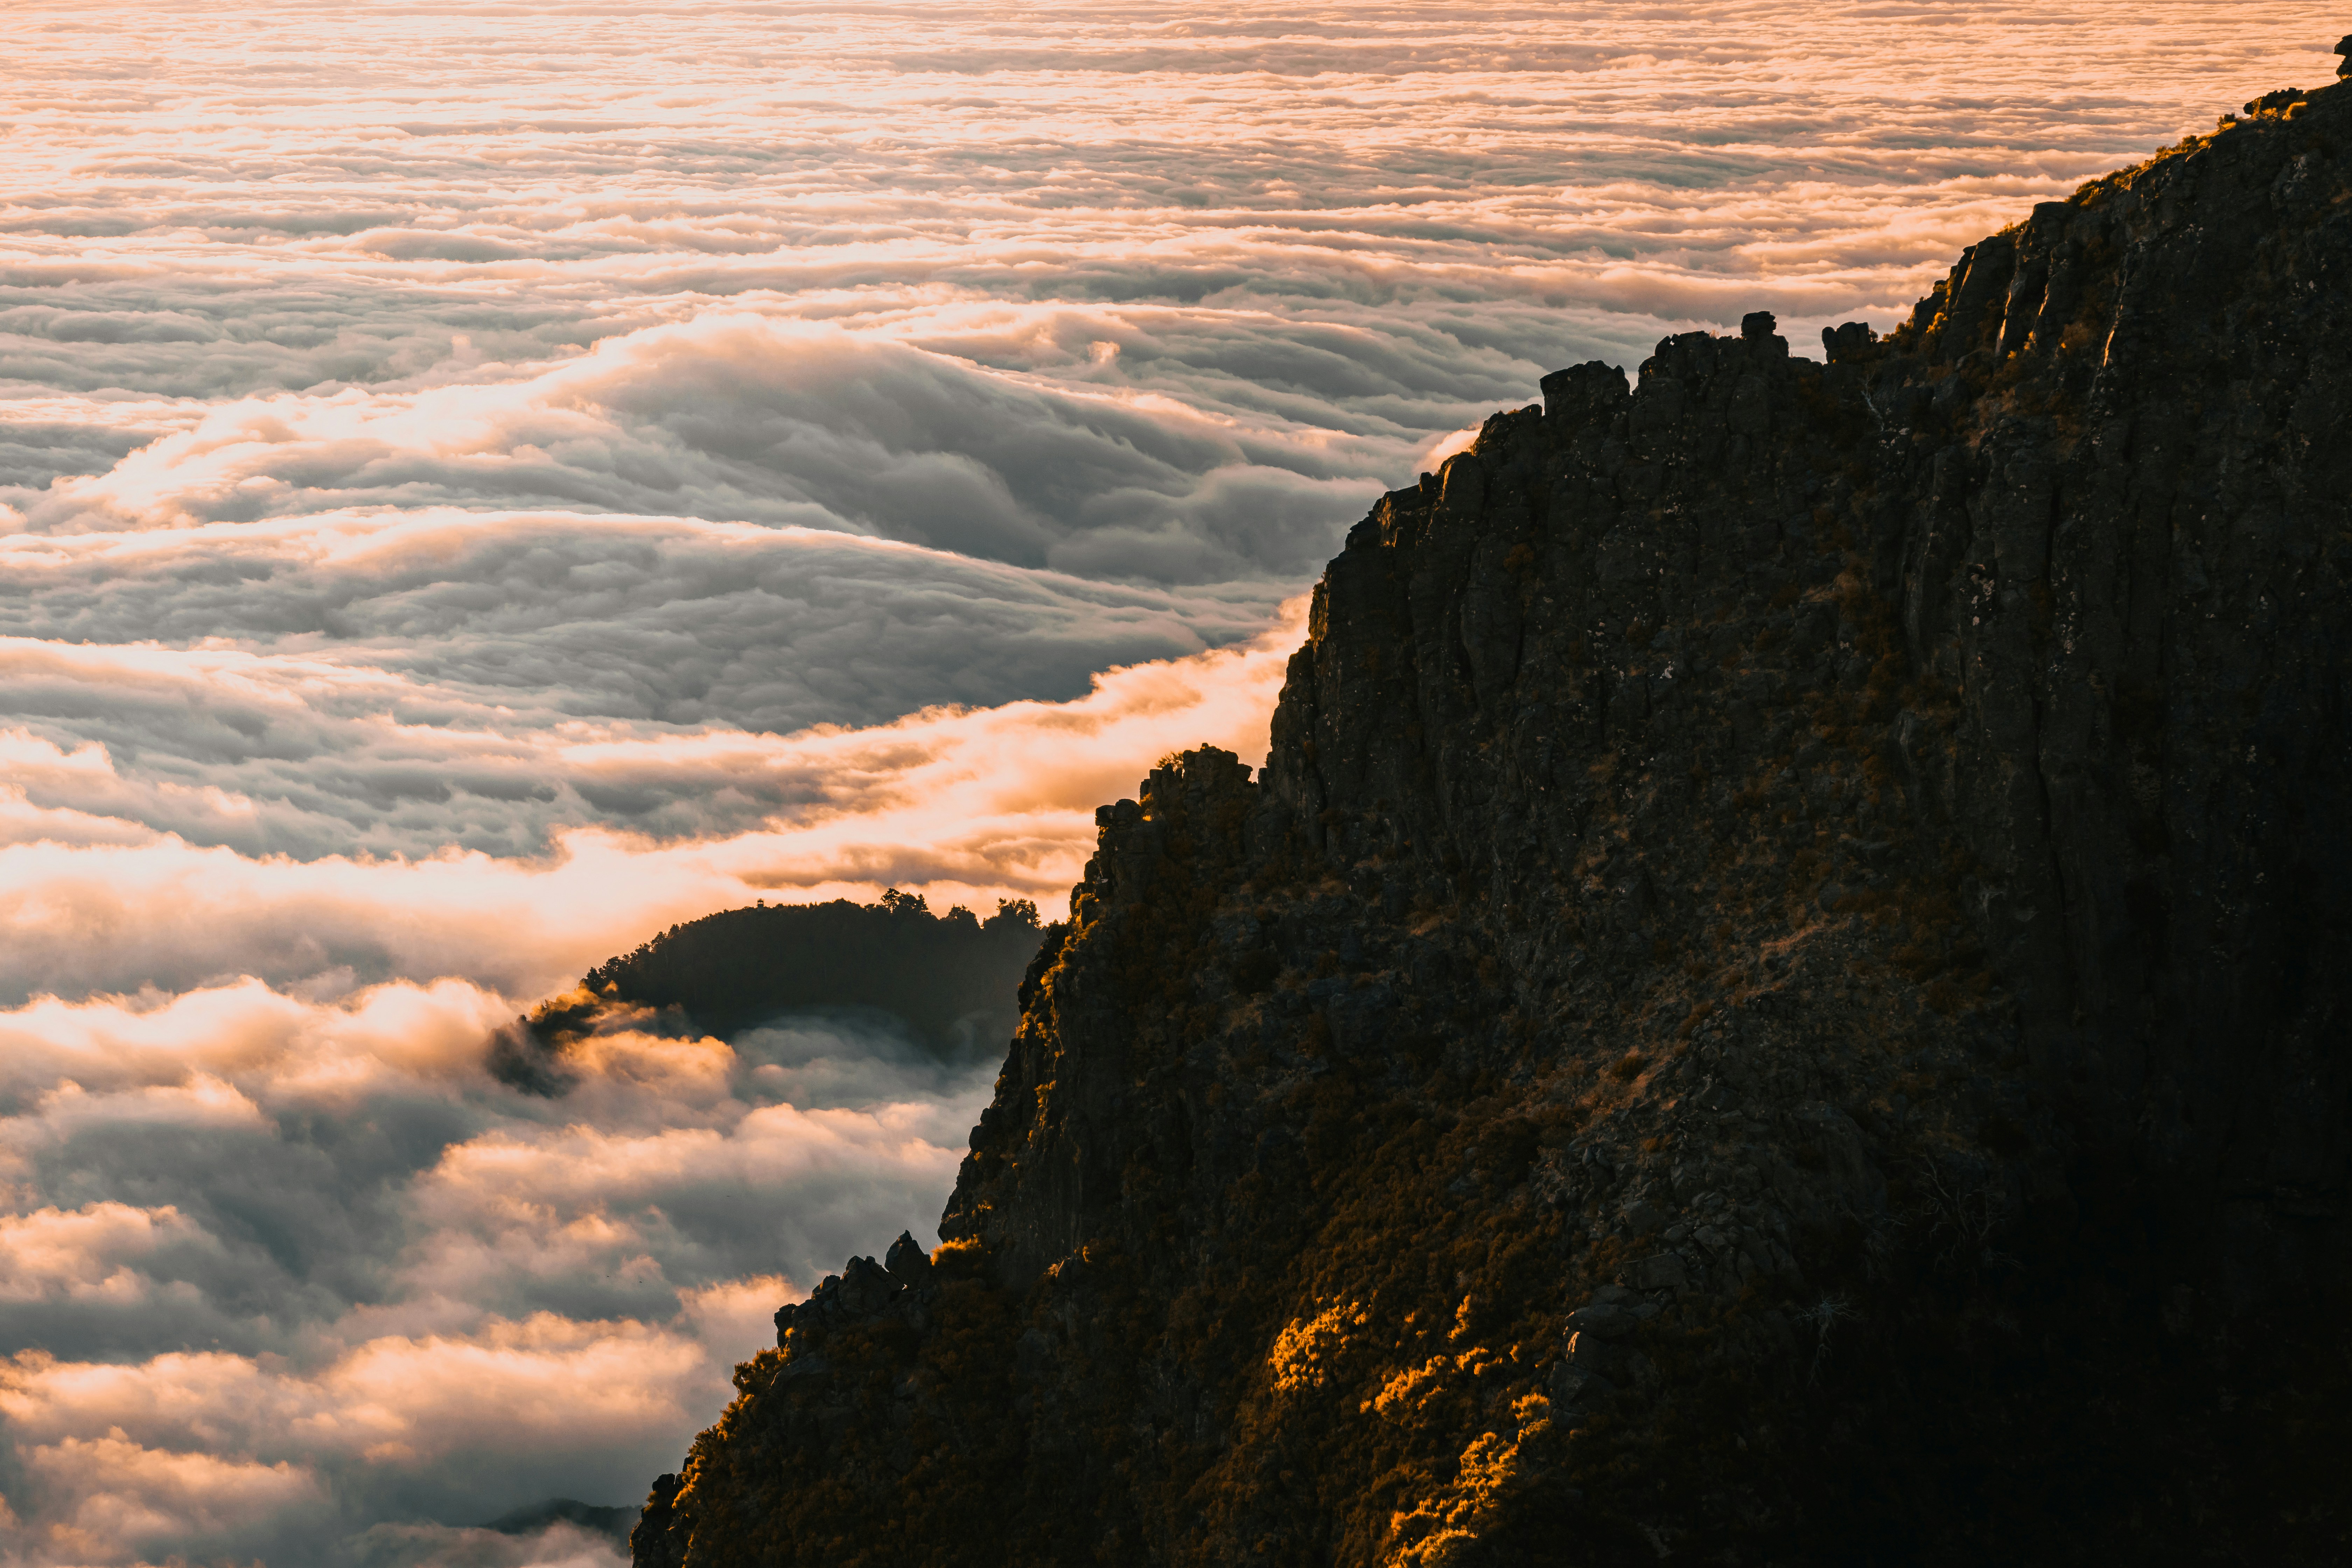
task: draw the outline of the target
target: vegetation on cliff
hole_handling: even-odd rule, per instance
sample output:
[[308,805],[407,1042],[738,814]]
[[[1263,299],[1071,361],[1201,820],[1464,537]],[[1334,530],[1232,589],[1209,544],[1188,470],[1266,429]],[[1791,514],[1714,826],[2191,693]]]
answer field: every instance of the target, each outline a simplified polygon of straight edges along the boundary
[[2346,1352],[2352,903],[2352,89],[2273,100],[1975,246],[1900,330],[1828,332],[1828,363],[1792,359],[1769,318],[1662,342],[1633,391],[1605,364],[1546,377],[1543,405],[1496,415],[1441,474],[1382,499],[1324,574],[1260,777],[1213,750],[1171,759],[1100,817],[1100,849],[1022,986],[1018,1032],[928,1259],[907,1240],[779,1312],[779,1347],[738,1370],[739,1398],[654,1492],[633,1544],[638,1568],[781,1563],[1381,1563],[2340,1561],[2351,1548]]

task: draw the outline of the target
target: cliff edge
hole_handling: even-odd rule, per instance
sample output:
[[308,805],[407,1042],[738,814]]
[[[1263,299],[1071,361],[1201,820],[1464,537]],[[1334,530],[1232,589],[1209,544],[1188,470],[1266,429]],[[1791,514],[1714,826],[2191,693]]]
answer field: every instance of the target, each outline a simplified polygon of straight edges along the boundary
[[2273,98],[1974,247],[1897,331],[1831,331],[1826,364],[1791,357],[1769,318],[1662,342],[1633,388],[1601,363],[1545,377],[1542,405],[1495,415],[1472,448],[1373,509],[1319,584],[1261,777],[1213,750],[1172,758],[1101,818],[1100,849],[1021,989],[1022,1022],[929,1258],[908,1239],[779,1313],[779,1346],[738,1370],[739,1398],[654,1493],[634,1542],[637,1568],[789,1563],[1266,1563],[2342,1562],[2352,1552],[2347,1163],[2352,1160],[2352,86]]

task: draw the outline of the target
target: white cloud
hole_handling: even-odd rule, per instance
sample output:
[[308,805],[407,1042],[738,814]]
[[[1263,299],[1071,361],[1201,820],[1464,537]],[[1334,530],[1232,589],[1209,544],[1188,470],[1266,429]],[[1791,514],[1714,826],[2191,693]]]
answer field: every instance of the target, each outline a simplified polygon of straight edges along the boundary
[[208,1452],[147,1448],[111,1427],[97,1438],[65,1436],[51,1443],[18,1442],[16,1453],[28,1489],[39,1500],[39,1524],[26,1543],[46,1559],[116,1564],[148,1556],[235,1543],[253,1534],[276,1534],[329,1514],[328,1501],[311,1471],[284,1460],[270,1464],[221,1458]]
[[[170,832],[139,821],[143,797],[91,758],[18,739],[17,752],[74,784],[89,808],[0,800],[0,996],[172,991],[255,974],[281,986],[457,976],[525,998],[562,987],[588,966],[674,921],[765,897],[871,896],[892,884],[987,910],[998,897],[1028,898],[1055,910],[1092,850],[1094,805],[1129,793],[1157,757],[1192,744],[1218,744],[1255,762],[1265,755],[1269,711],[1305,606],[1294,601],[1274,630],[1236,647],[1106,671],[1076,700],[924,710],[884,726],[772,736],[728,731],[667,735],[584,724],[480,742],[472,765],[486,773],[498,763],[575,795],[677,800],[697,809],[677,835],[626,835],[591,826],[556,829],[548,852],[526,859],[451,849],[417,858],[340,854],[307,859],[197,846],[190,837],[232,838],[247,820],[234,800],[215,811],[194,793],[179,799]],[[224,678],[191,707],[246,699],[306,716],[287,688],[333,689],[345,677],[329,666],[220,654]],[[395,716],[362,713],[323,774],[377,743],[408,741]],[[446,733],[426,727],[418,770],[440,765]]]
[[783,1021],[731,1048],[718,1041],[611,1031],[568,1061],[579,1087],[555,1101],[510,1090],[485,1070],[488,1030],[510,1002],[458,984],[383,986],[333,1002],[304,1002],[249,983],[173,997],[36,1005],[0,1015],[8,1115],[0,1117],[0,1173],[14,1194],[96,1190],[120,1194],[69,1207],[26,1203],[0,1220],[0,1336],[26,1348],[0,1363],[0,1408],[15,1447],[13,1548],[32,1560],[117,1564],[174,1554],[322,1562],[374,1518],[437,1517],[348,1548],[400,1561],[604,1561],[594,1536],[554,1531],[514,1539],[449,1530],[539,1496],[628,1500],[726,1397],[729,1368],[772,1338],[772,1310],[845,1257],[908,1227],[924,1237],[992,1077],[991,1065],[944,1068],[900,1039],[814,1018]]
[[171,1205],[151,1210],[106,1200],[68,1213],[49,1206],[26,1214],[0,1215],[0,1301],[17,1302],[60,1300],[84,1305],[136,1299],[149,1285],[136,1265],[173,1246],[209,1240]]

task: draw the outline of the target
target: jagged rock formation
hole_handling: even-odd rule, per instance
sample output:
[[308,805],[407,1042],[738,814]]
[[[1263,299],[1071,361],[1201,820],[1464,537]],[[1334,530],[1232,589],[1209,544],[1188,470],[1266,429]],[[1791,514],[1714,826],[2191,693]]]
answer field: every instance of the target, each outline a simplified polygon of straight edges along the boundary
[[1497,415],[1443,474],[1384,498],[1327,571],[1260,779],[1214,751],[1176,758],[1101,816],[1101,848],[1023,987],[1021,1027],[928,1260],[907,1240],[779,1315],[781,1347],[739,1370],[740,1397],[655,1492],[635,1542],[638,1568],[753,1563],[1357,1563],[2343,1561],[2347,1548],[2347,960],[2351,905],[2352,90],[2336,87],[2248,113],[1978,245],[1896,332],[1832,331],[1826,365],[1791,358],[1769,318],[1663,342],[1633,390],[1602,364],[1546,377],[1543,405]]

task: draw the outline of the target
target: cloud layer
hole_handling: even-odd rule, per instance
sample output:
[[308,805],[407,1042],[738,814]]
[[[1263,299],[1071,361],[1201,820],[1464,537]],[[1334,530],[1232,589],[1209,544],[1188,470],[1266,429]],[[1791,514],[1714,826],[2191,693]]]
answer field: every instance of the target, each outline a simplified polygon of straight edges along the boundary
[[[250,975],[321,997],[386,980],[457,977],[528,1001],[671,922],[767,896],[795,902],[909,887],[985,910],[1009,896],[1058,910],[1093,847],[1095,805],[1129,793],[1158,756],[1200,743],[1261,758],[1284,666],[1302,630],[1303,600],[1292,600],[1266,632],[1232,648],[1104,671],[1077,700],[924,710],[886,725],[773,736],[724,729],[649,736],[610,726],[572,725],[508,742],[420,724],[421,740],[404,743],[407,727],[373,714],[354,722],[396,743],[459,744],[470,766],[541,781],[611,816],[623,797],[676,832],[625,831],[603,825],[564,830],[542,856],[510,857],[452,848],[430,858],[255,855],[194,841],[284,805],[185,788],[148,790],[125,777],[95,742],[70,752],[26,732],[0,733],[13,784],[0,787],[0,1003],[44,993],[69,999],[189,988]],[[362,743],[344,734],[341,752],[322,744],[316,766],[348,765]],[[271,697],[266,677],[300,678],[258,661],[237,673]],[[453,778],[449,755],[411,758],[420,775]]]
[[990,1073],[942,1068],[885,1029],[791,1017],[726,1044],[611,1023],[560,1100],[519,1093],[484,1069],[490,1032],[536,998],[667,924],[740,903],[923,889],[936,904],[1028,896],[1054,913],[1092,845],[1092,815],[1172,748],[1212,742],[1257,762],[1305,586],[1349,521],[1550,368],[1596,357],[1632,366],[1661,334],[1771,308],[1801,353],[1828,322],[1895,320],[1963,244],[2256,93],[2331,72],[2307,6],[2264,3],[1958,5],[1941,0],[1585,0],[1541,8],[844,5],[717,0],[601,5],[17,1],[0,46],[0,1564],[616,1565],[610,1541],[568,1524],[502,1535],[483,1521],[551,1495],[629,1504],[715,1413],[779,1300],[936,1215]]
[[0,1178],[19,1201],[0,1229],[0,1330],[23,1349],[0,1365],[18,1549],[35,1560],[110,1562],[174,1553],[319,1563],[368,1518],[483,1520],[527,1498],[577,1492],[628,1499],[726,1395],[727,1368],[772,1336],[772,1310],[854,1248],[907,1226],[924,1233],[993,1073],[992,1063],[951,1069],[893,1032],[812,1018],[782,1020],[727,1044],[612,1028],[570,1060],[580,1084],[560,1101],[514,1092],[484,1070],[483,1041],[509,1002],[460,982],[380,986],[320,1005],[247,982],[142,1002],[42,1003],[0,1015],[0,1097],[19,1110],[0,1122]]

